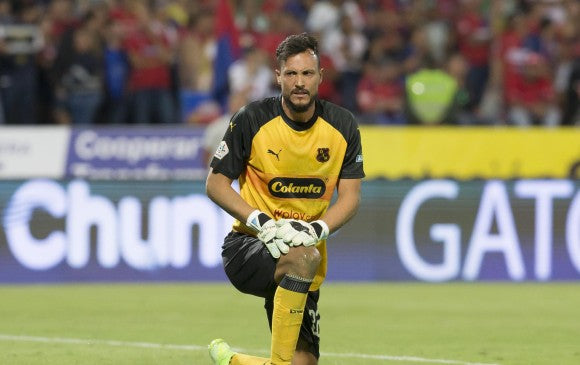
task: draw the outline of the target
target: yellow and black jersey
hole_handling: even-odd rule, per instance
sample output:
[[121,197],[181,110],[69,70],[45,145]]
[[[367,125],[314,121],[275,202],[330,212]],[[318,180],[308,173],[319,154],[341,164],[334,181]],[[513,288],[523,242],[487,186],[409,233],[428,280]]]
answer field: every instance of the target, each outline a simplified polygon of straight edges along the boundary
[[[214,172],[221,173],[230,178],[239,180],[240,194],[248,204],[268,214],[275,219],[288,218],[312,221],[320,218],[327,210],[339,179],[364,178],[362,150],[358,127],[353,115],[345,109],[326,101],[317,100],[314,116],[307,123],[298,123],[291,120],[283,111],[280,97],[274,97],[248,104],[232,117],[230,124],[211,162]],[[315,279],[316,287],[322,282],[326,272],[326,244],[322,241],[318,246],[323,258],[323,262]],[[243,233],[254,234],[242,222],[236,220],[233,229]]]

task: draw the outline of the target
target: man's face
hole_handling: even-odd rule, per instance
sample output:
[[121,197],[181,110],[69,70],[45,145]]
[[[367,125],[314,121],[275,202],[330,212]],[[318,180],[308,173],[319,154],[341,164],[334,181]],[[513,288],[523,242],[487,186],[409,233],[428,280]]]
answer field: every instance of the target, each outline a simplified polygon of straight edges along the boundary
[[280,70],[276,70],[277,81],[281,88],[281,93],[287,107],[294,112],[299,113],[304,113],[313,105],[318,93],[318,87],[322,80],[321,70],[319,69],[317,56],[311,51],[307,51],[289,57],[286,61],[281,63]]

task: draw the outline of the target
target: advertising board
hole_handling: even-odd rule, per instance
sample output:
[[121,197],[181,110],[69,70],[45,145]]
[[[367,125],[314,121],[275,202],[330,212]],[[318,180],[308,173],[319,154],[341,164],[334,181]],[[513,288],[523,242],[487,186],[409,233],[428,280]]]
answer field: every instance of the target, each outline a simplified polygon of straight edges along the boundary
[[[468,128],[446,127],[429,128],[370,126],[360,126],[367,179],[384,178],[391,180],[412,179],[417,180],[451,178],[463,181],[478,179],[536,179],[541,178],[564,179],[580,179],[580,129],[576,128],[499,128],[479,127]],[[23,179],[39,177],[58,179],[71,179],[78,178],[95,181],[134,180],[160,181],[175,180],[205,180],[206,164],[202,141],[205,129],[181,125],[177,126],[70,127],[66,126],[0,127],[0,179]]]
[[66,153],[70,136],[70,128],[58,126],[45,127],[41,126],[28,126],[8,127],[2,126],[0,130],[0,179],[22,179],[39,177],[56,178],[63,178],[66,160]]
[[66,173],[66,178],[80,178],[92,180],[194,180],[204,179],[207,173],[206,165],[202,151],[203,129],[183,126],[173,127],[116,127],[87,129],[83,128],[74,128],[72,132],[71,141],[69,146]]
[[[359,212],[347,225],[331,236],[328,246],[329,257],[328,280],[347,281],[574,281],[580,280],[580,182],[575,180],[539,180],[491,180],[458,181],[452,180],[395,181],[373,180],[364,182]],[[187,280],[192,281],[225,280],[221,265],[220,246],[232,223],[232,219],[205,196],[203,182],[104,181],[32,179],[24,181],[0,181],[0,200],[2,204],[2,225],[0,231],[0,282],[159,281]]]
[[580,177],[580,128],[555,128],[533,127],[528,128],[498,127],[411,127],[407,126],[401,127],[369,126],[360,126],[367,178],[384,178],[395,180],[409,178],[417,180],[440,178],[452,178],[460,180],[485,179],[552,178],[562,179],[567,178],[576,179]]

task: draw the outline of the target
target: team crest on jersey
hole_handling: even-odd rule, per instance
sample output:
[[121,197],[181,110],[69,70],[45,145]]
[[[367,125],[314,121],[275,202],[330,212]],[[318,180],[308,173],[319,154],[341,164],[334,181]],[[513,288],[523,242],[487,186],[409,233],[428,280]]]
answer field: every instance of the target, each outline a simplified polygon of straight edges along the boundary
[[221,160],[221,159],[229,153],[229,149],[226,142],[222,140],[219,145],[214,155],[214,157]]
[[322,162],[326,162],[330,159],[329,148],[318,148],[318,152],[316,158],[317,161]]

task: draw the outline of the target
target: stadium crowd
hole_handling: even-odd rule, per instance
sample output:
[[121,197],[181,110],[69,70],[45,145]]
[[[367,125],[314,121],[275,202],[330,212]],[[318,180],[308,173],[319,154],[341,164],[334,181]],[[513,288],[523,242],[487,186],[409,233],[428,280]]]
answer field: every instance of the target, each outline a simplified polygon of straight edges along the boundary
[[[226,118],[243,103],[278,94],[273,71],[275,46],[288,35],[308,31],[320,39],[324,77],[319,96],[350,109],[363,124],[547,125],[580,125],[580,46],[579,37],[580,1],[574,0],[192,0],[0,0],[0,124],[139,124],[184,123],[204,125]],[[224,54],[221,39],[229,36],[230,53]],[[226,82],[225,91],[216,87]]]

